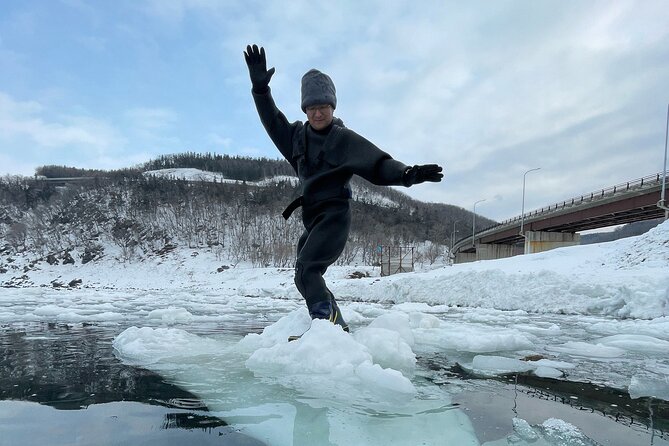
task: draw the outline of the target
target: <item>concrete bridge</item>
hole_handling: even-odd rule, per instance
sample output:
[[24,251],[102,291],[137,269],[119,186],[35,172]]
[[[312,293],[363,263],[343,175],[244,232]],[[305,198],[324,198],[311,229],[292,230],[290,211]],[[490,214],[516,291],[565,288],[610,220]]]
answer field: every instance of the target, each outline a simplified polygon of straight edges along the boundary
[[452,251],[455,257],[453,262],[458,263],[480,260],[503,258],[521,254],[540,252],[564,246],[579,245],[580,236],[577,232],[586,230],[663,217],[667,211],[666,203],[661,203],[663,182],[665,187],[665,195],[669,195],[669,188],[662,173],[653,175],[613,186],[556,203],[507,220],[479,231],[454,243]]

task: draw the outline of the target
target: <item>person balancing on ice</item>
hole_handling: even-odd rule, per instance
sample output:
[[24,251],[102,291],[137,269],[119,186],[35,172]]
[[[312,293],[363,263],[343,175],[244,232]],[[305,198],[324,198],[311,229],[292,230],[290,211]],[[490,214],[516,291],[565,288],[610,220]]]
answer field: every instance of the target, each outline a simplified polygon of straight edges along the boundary
[[265,50],[255,45],[249,45],[244,53],[252,85],[252,93],[260,119],[270,138],[299,176],[301,196],[290,204],[282,214],[287,220],[294,210],[302,205],[302,221],[305,229],[298,242],[295,269],[295,283],[305,302],[312,319],[326,319],[348,331],[348,326],[341,314],[335,298],[326,285],[323,275],[342,253],[348,238],[351,222],[350,200],[351,194],[349,183],[353,175],[357,175],[377,185],[402,185],[407,187],[427,181],[438,182],[443,178],[442,168],[436,164],[408,166],[398,161],[355,132],[345,127],[342,120],[333,116],[337,103],[335,85],[329,76],[315,69],[307,71],[301,79],[301,109],[306,113],[307,123],[299,121],[291,123],[277,107],[272,97],[269,82],[276,68],[267,69]]

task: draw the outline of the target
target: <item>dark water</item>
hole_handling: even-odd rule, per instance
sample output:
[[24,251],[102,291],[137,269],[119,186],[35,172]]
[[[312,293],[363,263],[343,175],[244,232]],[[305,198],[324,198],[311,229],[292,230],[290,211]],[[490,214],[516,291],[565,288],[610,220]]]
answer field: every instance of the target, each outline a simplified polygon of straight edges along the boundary
[[422,359],[425,366],[438,371],[435,375],[435,382],[445,384],[454,379],[464,379],[464,391],[453,394],[453,402],[461,406],[473,424],[480,442],[493,441],[509,435],[512,431],[512,419],[517,417],[525,420],[532,425],[537,425],[550,418],[561,419],[576,426],[591,439],[602,445],[613,446],[633,446],[665,444],[669,441],[669,402],[650,398],[631,399],[627,392],[590,383],[542,378],[531,375],[512,375],[495,379],[478,379],[471,377],[456,364],[450,364],[447,359],[440,357]]
[[235,445],[254,446],[263,444],[236,431],[220,419],[209,415],[205,406],[193,395],[165,381],[158,375],[147,370],[124,365],[114,355],[111,341],[122,329],[115,326],[48,324],[35,323],[22,325],[2,326],[0,334],[0,446],[123,445]]
[[[145,369],[124,365],[115,357],[111,343],[114,337],[125,328],[112,324],[80,325],[33,323],[0,326],[0,446],[48,445],[52,446],[77,445],[262,445],[258,441],[239,433],[222,419],[210,415],[205,407],[195,396],[164,380],[158,375]],[[562,419],[578,426],[587,435],[604,445],[619,446],[663,444],[669,440],[669,402],[644,399],[631,400],[626,393],[593,385],[525,376],[515,376],[497,380],[472,379],[445,358],[420,358],[419,363],[437,384],[449,386],[454,379],[463,384],[463,391],[454,394],[454,401],[470,418],[481,442],[503,438],[511,433],[510,419],[516,416],[536,425],[551,417]],[[259,327],[237,327],[240,333],[259,331]],[[202,333],[215,333],[217,327],[198,327]]]

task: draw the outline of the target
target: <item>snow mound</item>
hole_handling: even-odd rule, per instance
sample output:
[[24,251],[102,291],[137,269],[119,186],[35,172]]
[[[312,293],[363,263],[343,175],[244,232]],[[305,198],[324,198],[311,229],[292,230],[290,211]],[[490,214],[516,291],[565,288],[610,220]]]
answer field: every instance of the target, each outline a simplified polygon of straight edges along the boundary
[[621,240],[620,244],[630,243],[628,247],[619,251],[616,256],[611,258],[611,263],[622,269],[633,268],[642,265],[651,267],[656,266],[660,267],[665,266],[669,263],[669,220],[639,236]]

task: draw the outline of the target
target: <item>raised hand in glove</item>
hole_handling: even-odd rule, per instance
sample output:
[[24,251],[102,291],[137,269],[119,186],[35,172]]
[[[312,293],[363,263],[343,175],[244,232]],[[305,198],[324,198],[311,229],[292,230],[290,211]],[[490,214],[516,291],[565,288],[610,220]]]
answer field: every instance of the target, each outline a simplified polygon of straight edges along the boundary
[[426,165],[417,165],[407,168],[403,176],[403,183],[407,187],[427,181],[434,182],[440,182],[443,177],[442,170],[443,170],[441,166],[434,164],[430,164]]
[[264,93],[267,89],[271,78],[275,71],[275,67],[267,71],[266,62],[266,58],[264,48],[260,48],[255,44],[253,45],[248,45],[244,54],[247,66],[248,66],[250,77],[253,87],[253,91],[257,93]]

